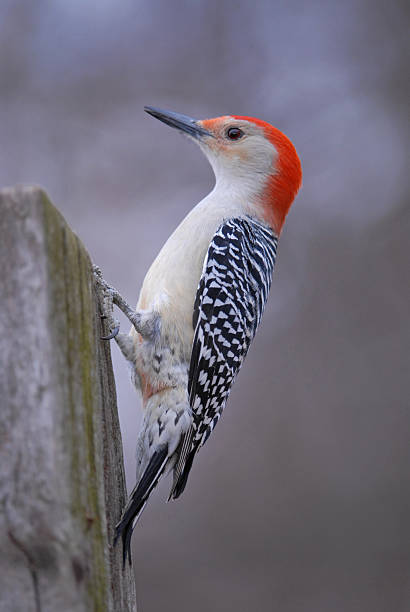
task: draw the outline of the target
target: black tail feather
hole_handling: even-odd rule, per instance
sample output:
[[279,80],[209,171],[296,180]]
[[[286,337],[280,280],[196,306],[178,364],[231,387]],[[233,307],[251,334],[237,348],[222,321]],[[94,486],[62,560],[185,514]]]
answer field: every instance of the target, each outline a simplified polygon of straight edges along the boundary
[[124,568],[128,557],[130,565],[132,564],[131,553],[131,536],[136,523],[145,506],[150,493],[157,484],[165,468],[168,458],[168,446],[163,446],[155,451],[143,475],[132,492],[124,509],[121,519],[115,529],[114,546],[121,535],[123,544],[123,566]]
[[188,455],[182,472],[175,485],[172,491],[172,498],[177,499],[183,492],[185,488],[190,471],[192,467],[193,461],[198,448],[194,447]]
[[126,564],[127,558],[128,554],[129,565],[132,566],[131,543],[131,539],[133,531],[133,526],[131,521],[124,530],[122,534],[123,550],[123,567],[124,569]]

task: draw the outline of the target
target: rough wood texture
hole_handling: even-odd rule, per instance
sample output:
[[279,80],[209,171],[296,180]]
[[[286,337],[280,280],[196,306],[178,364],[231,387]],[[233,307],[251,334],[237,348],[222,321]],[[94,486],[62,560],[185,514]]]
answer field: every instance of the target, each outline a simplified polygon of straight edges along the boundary
[[98,301],[90,270],[90,259],[82,244],[39,188],[20,188],[0,191],[0,396],[1,414],[0,437],[0,608],[2,612],[35,612],[136,611],[134,578],[128,566],[123,573],[121,566],[121,546],[112,547],[113,527],[120,515],[125,497],[125,486],[121,439],[116,406],[116,396],[109,345],[99,340],[102,330],[98,314]]

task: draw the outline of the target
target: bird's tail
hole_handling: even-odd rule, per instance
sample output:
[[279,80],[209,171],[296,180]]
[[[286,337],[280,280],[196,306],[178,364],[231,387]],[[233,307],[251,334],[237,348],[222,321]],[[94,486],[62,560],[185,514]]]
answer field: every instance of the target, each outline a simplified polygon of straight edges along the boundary
[[157,484],[165,469],[168,459],[168,445],[163,445],[157,449],[152,456],[142,476],[134,488],[125,507],[121,518],[115,529],[114,546],[121,534],[123,545],[123,568],[128,557],[130,565],[132,564],[130,543],[133,530],[141,514],[144,509],[150,494]]
[[193,446],[194,429],[192,425],[183,437],[179,448],[177,451],[178,459],[174,467],[173,484],[168,498],[168,502],[172,499],[177,499],[184,491],[197,449],[197,445]]
[[168,502],[171,498],[176,500],[184,491],[193,462],[197,450],[195,447],[187,456],[182,470],[180,474],[176,477],[174,477],[174,482],[171,491],[169,495]]

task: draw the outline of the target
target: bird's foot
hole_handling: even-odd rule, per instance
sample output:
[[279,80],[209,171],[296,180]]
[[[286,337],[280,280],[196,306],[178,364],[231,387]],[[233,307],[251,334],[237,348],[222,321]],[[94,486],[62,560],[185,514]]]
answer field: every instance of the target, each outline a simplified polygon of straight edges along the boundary
[[96,283],[100,286],[104,298],[103,309],[103,316],[107,317],[110,329],[112,330],[110,335],[103,339],[110,339],[116,337],[119,331],[120,326],[118,321],[113,316],[113,304],[117,305],[134,327],[138,333],[142,333],[141,326],[141,318],[138,312],[131,308],[126,301],[117,290],[108,284],[103,278],[102,273],[99,267],[94,265],[93,268],[93,272]]
[[131,323],[135,329],[143,338],[151,340],[155,339],[158,335],[160,327],[160,316],[158,312],[154,311],[137,311],[131,308],[125,300],[116,289],[111,286],[103,279],[101,271],[97,266],[93,266],[93,270],[95,281],[100,287],[104,297],[103,312],[103,316],[107,317],[111,331],[110,335],[103,339],[110,339],[114,337],[118,340],[119,324],[113,317],[113,304],[117,305]]
[[92,269],[95,281],[99,287],[103,298],[101,306],[102,311],[101,318],[102,319],[107,321],[110,332],[107,336],[101,336],[101,340],[110,340],[114,338],[119,334],[120,324],[118,320],[114,318],[113,313],[114,293],[119,293],[103,279],[102,272],[98,266],[93,265]]

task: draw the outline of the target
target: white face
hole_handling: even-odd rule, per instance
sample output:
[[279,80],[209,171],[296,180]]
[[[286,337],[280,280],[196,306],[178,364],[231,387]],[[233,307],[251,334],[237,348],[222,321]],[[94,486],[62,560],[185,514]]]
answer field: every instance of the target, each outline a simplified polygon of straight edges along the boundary
[[236,191],[252,195],[259,193],[265,185],[267,180],[275,171],[275,164],[278,154],[274,146],[265,136],[262,128],[248,121],[237,119],[228,116],[216,119],[200,121],[198,123],[211,133],[211,136],[202,136],[197,142],[210,162],[215,174],[217,186],[223,184]]

